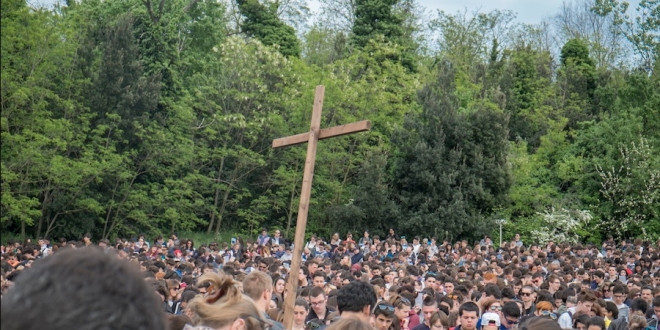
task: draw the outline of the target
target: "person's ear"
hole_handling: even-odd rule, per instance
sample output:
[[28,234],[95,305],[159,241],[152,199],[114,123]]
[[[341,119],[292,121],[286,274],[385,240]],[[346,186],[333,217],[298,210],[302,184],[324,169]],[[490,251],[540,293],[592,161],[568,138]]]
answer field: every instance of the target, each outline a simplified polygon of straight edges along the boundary
[[363,308],[362,312],[363,312],[365,316],[369,317],[371,314],[371,307],[372,306],[368,305],[364,307]]
[[247,329],[245,320],[241,318],[239,318],[233,322],[230,328],[230,330],[243,330]]

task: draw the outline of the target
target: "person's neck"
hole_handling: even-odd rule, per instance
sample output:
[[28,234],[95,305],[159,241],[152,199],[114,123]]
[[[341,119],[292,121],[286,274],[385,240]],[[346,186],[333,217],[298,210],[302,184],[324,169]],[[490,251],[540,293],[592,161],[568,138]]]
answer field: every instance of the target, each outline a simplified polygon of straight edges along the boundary
[[365,314],[361,312],[353,312],[345,311],[340,314],[341,316],[341,318],[350,319],[356,319],[360,320],[364,322],[368,322],[370,321],[368,316],[365,316]]
[[299,325],[293,324],[292,326],[292,330],[304,330],[305,328],[304,322],[303,324]]
[[533,304],[533,301],[528,301],[530,302],[523,302],[525,309],[529,309]]

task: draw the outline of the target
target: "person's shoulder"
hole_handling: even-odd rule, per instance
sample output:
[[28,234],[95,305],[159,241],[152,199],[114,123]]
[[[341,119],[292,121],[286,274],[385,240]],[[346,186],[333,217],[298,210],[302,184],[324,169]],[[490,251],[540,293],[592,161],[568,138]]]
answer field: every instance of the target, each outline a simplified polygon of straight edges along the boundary
[[423,323],[418,325],[411,329],[414,330],[430,330],[430,328],[424,324]]

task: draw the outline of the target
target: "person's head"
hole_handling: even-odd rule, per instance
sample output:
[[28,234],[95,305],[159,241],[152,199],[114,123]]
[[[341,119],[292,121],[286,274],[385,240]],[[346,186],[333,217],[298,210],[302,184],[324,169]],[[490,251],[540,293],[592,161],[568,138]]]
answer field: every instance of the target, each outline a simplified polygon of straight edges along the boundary
[[412,304],[410,300],[404,297],[399,295],[394,295],[390,300],[391,304],[395,307],[395,315],[396,315],[398,319],[402,319],[408,316],[412,308]]
[[432,315],[438,311],[438,302],[436,301],[434,296],[426,296],[423,301],[422,304],[421,310],[424,318],[424,322],[425,322],[427,326],[431,327],[431,325],[429,321]]
[[501,322],[500,318],[501,319],[499,314],[490,312],[487,312],[482,315],[481,320],[481,329],[479,330],[499,330],[500,328]]
[[355,281],[342,286],[337,295],[337,307],[342,317],[353,317],[358,318],[368,323],[372,306],[375,306],[377,300],[375,292],[371,285],[362,281]]
[[610,301],[606,301],[605,304],[605,314],[609,320],[614,320],[618,318],[619,313],[617,305],[614,302]]
[[615,304],[620,305],[625,301],[628,291],[627,287],[621,284],[616,284],[612,290],[612,299]]
[[641,298],[645,300],[648,304],[651,304],[653,299],[653,287],[649,285],[646,285],[641,288]]
[[518,304],[512,301],[511,301],[504,304],[502,308],[502,315],[501,322],[504,327],[508,329],[512,328],[519,323],[519,320],[521,316],[521,312],[520,308]]
[[631,315],[628,322],[629,326],[629,330],[642,330],[646,328],[647,327],[647,323],[646,318],[642,315]]
[[578,302],[576,308],[576,312],[583,312],[588,313],[590,312],[593,305],[597,300],[597,298],[591,291],[587,291],[585,292],[581,292],[578,297]]
[[395,317],[394,313],[395,309],[392,305],[386,302],[380,302],[374,307],[372,317],[373,317],[375,326],[377,330],[388,330],[392,324]]
[[429,325],[430,330],[444,330],[449,329],[450,325],[448,316],[442,311],[437,311],[430,316],[429,321],[430,327]]
[[286,286],[286,281],[284,278],[280,277],[279,276],[273,284],[273,288],[274,292],[279,294],[283,294],[284,291]]
[[557,321],[545,318],[537,317],[533,317],[522,326],[519,330],[562,330]]
[[301,298],[299,298],[295,301],[293,314],[294,320],[293,318],[293,323],[298,326],[303,325],[309,313],[310,307],[309,303],[305,300]]
[[653,300],[652,306],[653,308],[653,312],[657,319],[660,320],[660,296],[656,296]]
[[320,271],[316,271],[313,275],[312,284],[313,286],[322,288],[325,286],[326,282],[326,276],[324,272]]
[[135,265],[93,248],[62,251],[38,261],[30,268],[24,269],[4,295],[2,302],[0,328],[7,329],[34,330],[47,328],[56,330],[61,329],[129,329],[133,328],[154,329],[162,329],[166,327],[164,314],[153,289],[149,287]]
[[187,324],[193,323],[192,322],[192,320],[188,316],[184,314],[177,315],[170,314],[168,317],[169,325],[168,329],[171,330],[183,330]]
[[587,330],[606,330],[605,322],[603,318],[596,316],[589,318],[589,320],[587,326]]
[[642,315],[646,315],[645,314],[648,309],[648,303],[644,300],[640,298],[635,298],[630,305],[630,308],[631,314],[638,313]]
[[535,306],[535,314],[536,316],[540,316],[548,318],[552,318],[556,319],[557,316],[552,313],[554,309],[552,303],[545,301],[539,301]]
[[324,289],[320,287],[314,286],[310,291],[309,297],[310,299],[310,305],[317,315],[324,315],[326,310],[327,298]]
[[253,300],[262,312],[266,312],[269,308],[270,301],[272,296],[273,286],[272,278],[266,273],[259,271],[251,271],[244,279],[242,283],[244,293]]
[[533,300],[534,288],[531,286],[523,286],[520,292],[520,297],[523,302],[528,303],[532,302]]
[[573,320],[573,328],[577,330],[587,330],[587,326],[590,318],[588,314],[580,314],[578,315],[574,315]]
[[477,304],[473,302],[469,301],[462,304],[459,308],[459,316],[461,324],[461,328],[464,330],[475,330],[478,320],[480,316],[480,310]]
[[238,283],[229,276],[212,273],[206,273],[198,279],[198,286],[208,282],[209,288],[209,293],[204,296],[198,296],[189,303],[188,307],[192,314],[192,320],[195,325],[209,327],[217,329],[237,330],[241,329],[252,330],[264,330],[266,323],[262,316],[262,313],[251,298],[241,293]]

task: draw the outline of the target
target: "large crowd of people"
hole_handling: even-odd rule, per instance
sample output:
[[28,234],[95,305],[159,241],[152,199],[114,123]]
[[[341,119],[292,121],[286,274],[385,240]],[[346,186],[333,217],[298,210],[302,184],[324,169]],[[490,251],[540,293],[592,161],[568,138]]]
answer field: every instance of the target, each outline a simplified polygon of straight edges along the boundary
[[[305,244],[299,274],[289,274],[293,247],[278,229],[270,233],[264,229],[254,241],[239,238],[197,246],[192,240],[178,238],[176,234],[149,239],[143,235],[111,242],[103,240],[93,243],[90,234],[75,242],[41,240],[9,243],[1,247],[2,291],[2,329],[190,329],[241,330],[288,329],[467,330],[542,330],[565,329],[592,330],[657,330],[660,317],[660,242],[607,239],[602,245],[550,242],[544,245],[524,244],[518,236],[496,248],[488,236],[478,241],[442,242],[434,238],[398,236],[392,228],[383,237],[365,232],[355,239],[351,233],[341,236],[337,233],[326,239],[313,235]],[[285,298],[295,294],[292,320],[284,320]],[[290,276],[295,276],[299,286],[297,292],[287,292],[285,283]]]

